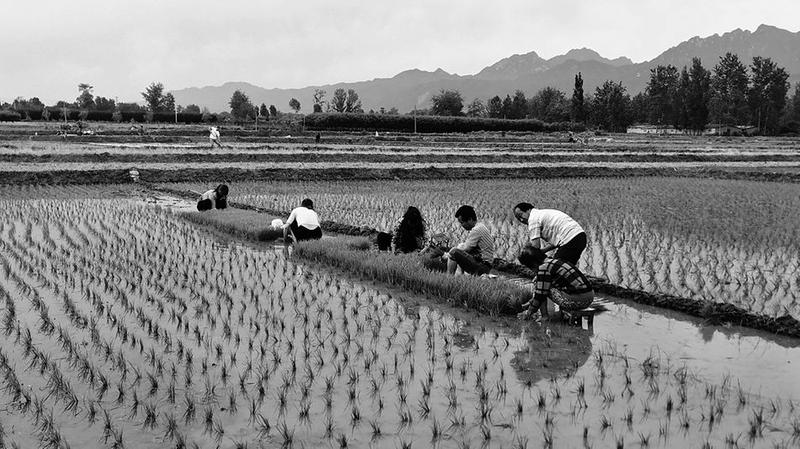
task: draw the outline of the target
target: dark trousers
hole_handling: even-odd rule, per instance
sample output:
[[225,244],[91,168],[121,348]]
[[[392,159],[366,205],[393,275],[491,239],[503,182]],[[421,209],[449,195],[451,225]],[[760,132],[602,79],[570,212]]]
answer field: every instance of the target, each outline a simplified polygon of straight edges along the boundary
[[320,227],[311,230],[303,226],[298,226],[296,220],[290,224],[290,228],[294,236],[297,241],[310,240],[317,240],[322,238],[322,232]]
[[556,253],[553,257],[556,259],[567,261],[577,266],[581,255],[587,245],[586,233],[582,232],[568,242],[557,249]]
[[485,262],[462,250],[456,248],[450,249],[450,256],[464,272],[475,275],[480,275],[488,273],[491,269],[491,265],[487,262]]
[[[206,199],[198,201],[197,206],[197,211],[203,211],[210,210],[214,207],[213,202],[209,199]],[[227,199],[220,199],[222,200],[217,200],[216,205],[216,209],[223,209],[227,208]]]

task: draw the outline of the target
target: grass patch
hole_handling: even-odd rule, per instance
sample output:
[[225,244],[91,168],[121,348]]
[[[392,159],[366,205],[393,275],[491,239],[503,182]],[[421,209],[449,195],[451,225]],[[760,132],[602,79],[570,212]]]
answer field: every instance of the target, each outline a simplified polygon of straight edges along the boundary
[[223,210],[214,210],[202,212],[183,212],[178,215],[193,223],[204,226],[208,226],[223,232],[242,238],[260,241],[272,241],[284,236],[281,228],[271,228],[270,223],[275,217],[254,211],[230,208]]
[[429,270],[423,264],[423,259],[415,254],[393,254],[365,250],[369,247],[354,241],[359,240],[341,236],[340,238],[298,243],[295,248],[294,255],[302,259],[329,265],[357,275],[394,285],[410,291],[494,315],[517,313],[520,309],[520,305],[532,296],[529,291],[516,285],[497,279],[482,278],[465,275],[455,276]]

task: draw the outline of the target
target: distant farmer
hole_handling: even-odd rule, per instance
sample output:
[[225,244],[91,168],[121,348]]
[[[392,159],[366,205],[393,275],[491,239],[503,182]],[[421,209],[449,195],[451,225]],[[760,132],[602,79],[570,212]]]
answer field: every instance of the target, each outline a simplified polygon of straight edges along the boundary
[[215,143],[219,148],[223,148],[220,142],[219,141],[220,137],[220,133],[217,127],[213,126],[209,128],[209,137],[211,148],[213,150]]
[[560,310],[570,312],[584,309],[590,306],[595,296],[590,282],[582,272],[571,262],[549,257],[541,250],[527,245],[519,257],[519,262],[537,273],[534,285],[534,297],[527,303],[523,304],[524,311],[520,314],[520,318],[529,318],[538,308],[543,316],[547,316],[547,300],[549,299],[559,306]]
[[469,232],[464,242],[451,249],[442,256],[447,262],[447,270],[449,274],[454,274],[459,266],[464,272],[476,275],[486,274],[490,271],[494,256],[494,242],[489,230],[483,223],[477,221],[475,210],[470,205],[463,205],[456,211],[455,216],[461,226]]
[[410,253],[424,249],[426,237],[426,223],[418,208],[410,205],[393,233],[392,242],[395,252],[402,253]]
[[545,253],[557,248],[554,258],[567,261],[577,266],[579,259],[587,244],[586,234],[581,226],[573,219],[563,212],[551,209],[536,209],[529,203],[523,202],[516,205],[513,210],[515,217],[520,223],[527,224],[529,232],[530,244],[533,248],[540,249]]
[[301,201],[301,206],[292,210],[286,222],[283,226],[284,234],[284,239],[288,240],[292,238],[296,241],[318,239],[322,239],[322,231],[320,227],[319,218],[317,214],[314,210],[313,201],[307,198]]
[[198,211],[205,211],[213,209],[225,209],[227,206],[227,196],[229,191],[228,186],[224,184],[220,184],[216,188],[209,190],[202,194],[197,204]]

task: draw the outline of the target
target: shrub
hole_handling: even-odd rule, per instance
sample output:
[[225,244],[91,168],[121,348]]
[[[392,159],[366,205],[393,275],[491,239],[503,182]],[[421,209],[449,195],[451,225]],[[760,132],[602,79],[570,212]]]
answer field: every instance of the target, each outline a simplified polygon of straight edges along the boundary
[[[422,115],[416,117],[416,127],[418,132],[429,133],[492,131],[550,132],[555,131],[583,131],[586,127],[582,124],[569,122],[547,123],[535,119],[517,120],[466,117],[436,116]],[[306,128],[317,130],[367,130],[401,131],[406,132],[414,130],[414,115],[352,114],[325,113],[308,115],[305,119]]]
[[11,110],[0,110],[0,121],[17,121],[21,120],[21,115],[15,111]]

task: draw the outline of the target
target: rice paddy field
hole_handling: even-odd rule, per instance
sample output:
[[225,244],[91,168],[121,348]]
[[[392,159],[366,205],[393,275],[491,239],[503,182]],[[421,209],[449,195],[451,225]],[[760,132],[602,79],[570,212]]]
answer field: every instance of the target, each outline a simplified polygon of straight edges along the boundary
[[[527,240],[527,228],[514,220],[511,207],[524,200],[538,207],[563,210],[581,223],[589,237],[589,245],[580,263],[588,273],[609,279],[612,283],[650,292],[731,303],[751,311],[776,317],[787,315],[800,319],[800,275],[800,237],[797,226],[800,213],[800,185],[727,180],[644,177],[640,178],[522,180],[496,180],[239,183],[230,200],[276,210],[290,210],[305,197],[312,197],[324,219],[391,232],[408,206],[417,206],[426,218],[431,233],[446,233],[456,242],[466,235],[452,215],[461,204],[472,204],[497,239],[496,256],[513,261]],[[170,187],[201,189],[200,184],[177,184]]]
[[[161,194],[154,187],[204,190],[212,180],[144,185],[127,181],[114,167],[107,167],[109,181],[119,177],[120,184],[3,185],[0,201],[0,412],[0,447],[256,448],[260,447],[653,448],[791,448],[800,446],[800,341],[729,324],[715,325],[671,311],[602,296],[608,309],[583,326],[518,321],[512,317],[490,316],[292,256],[283,246],[246,240],[185,219],[194,202]],[[495,235],[498,256],[511,260],[525,240],[525,229],[512,220],[511,207],[519,201],[565,210],[583,224],[590,239],[580,267],[621,286],[736,305],[758,314],[798,318],[798,188],[796,183],[675,176],[525,179],[305,180],[231,181],[231,202],[287,212],[306,196],[314,199],[322,219],[390,231],[408,205],[420,207],[432,232],[445,232],[458,241],[463,235],[452,215],[459,204],[473,204]],[[96,144],[10,141],[2,147],[0,173],[11,173],[15,163],[60,163],[94,154],[91,164],[118,163],[116,157],[176,157],[170,162],[191,170],[201,146],[149,143],[138,149],[119,144],[105,156]],[[548,137],[532,144],[521,138],[459,140],[441,136],[425,147],[418,142],[393,143],[397,167],[428,163],[427,154],[457,158],[464,150],[481,159],[498,150],[526,157],[582,158]],[[657,144],[656,152],[679,154],[694,146],[738,158],[757,157],[776,162],[797,152],[791,141],[674,141]],[[318,151],[311,142],[285,146],[285,153],[302,159],[322,154],[383,154],[382,144],[350,145],[343,139]],[[652,153],[644,141],[626,138],[622,144],[597,140],[594,154]],[[262,144],[242,144],[207,156],[254,155],[265,159]]]

